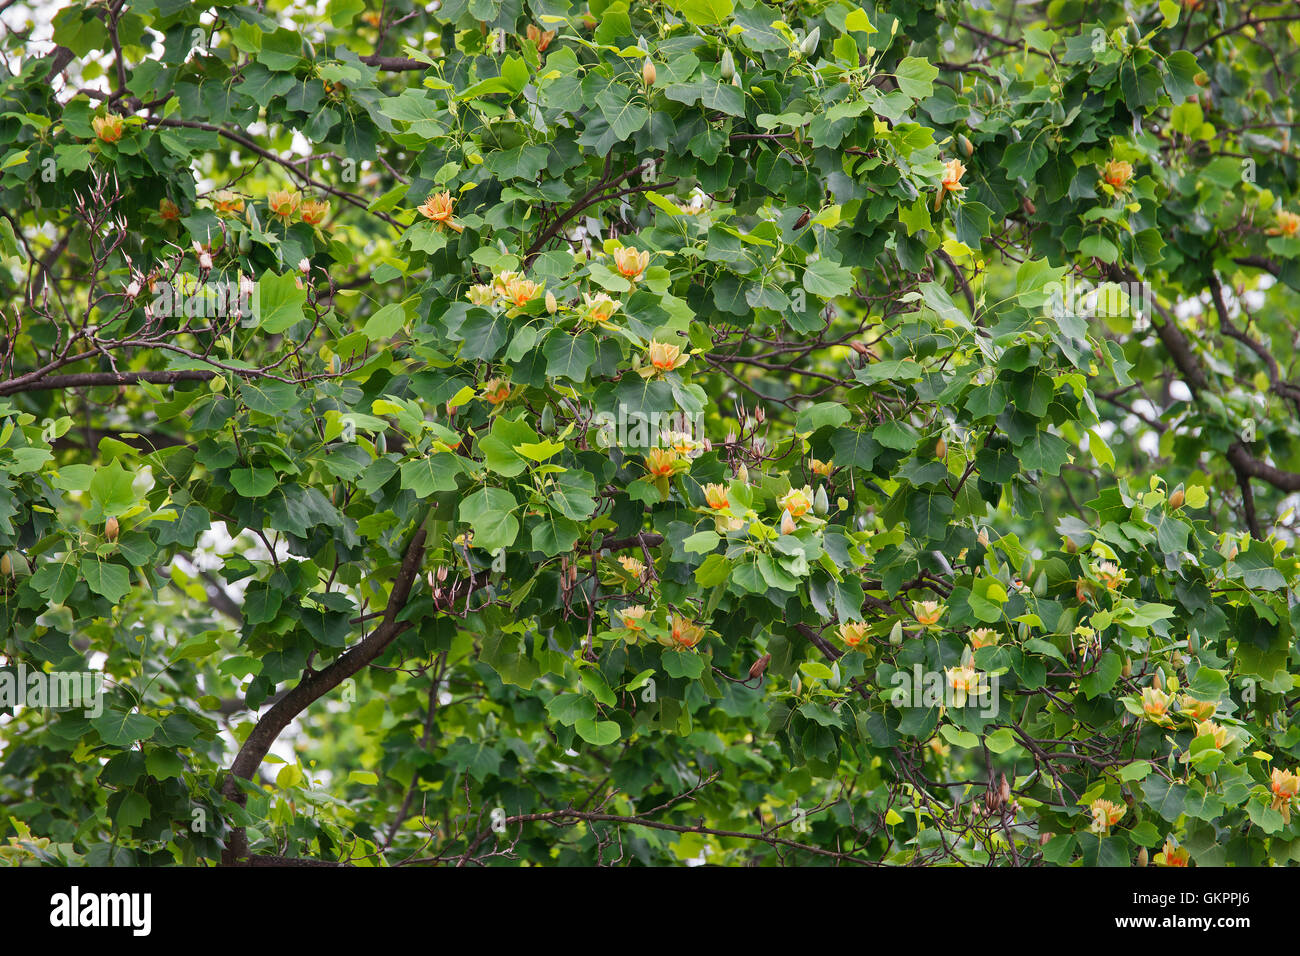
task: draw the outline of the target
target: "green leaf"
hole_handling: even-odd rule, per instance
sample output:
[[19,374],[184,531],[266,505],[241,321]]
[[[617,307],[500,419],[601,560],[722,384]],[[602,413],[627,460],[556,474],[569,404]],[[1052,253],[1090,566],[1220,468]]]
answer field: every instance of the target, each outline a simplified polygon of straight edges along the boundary
[[382,341],[390,338],[405,325],[406,315],[403,306],[399,304],[389,304],[376,311],[366,322],[362,329],[362,334],[372,341]]
[[597,721],[586,719],[580,719],[574,725],[575,729],[581,738],[594,746],[606,746],[612,744],[618,740],[621,734],[619,724],[613,721]]
[[108,709],[98,717],[91,719],[91,724],[106,744],[116,747],[128,747],[138,741],[148,739],[159,729],[160,724],[152,718],[133,712],[129,713],[113,709]]
[[519,504],[510,492],[497,488],[484,488],[470,495],[462,501],[459,510],[460,520],[470,525],[474,533],[473,546],[492,552],[513,544],[519,532],[519,523],[513,512]]
[[923,58],[909,56],[901,60],[896,70],[896,78],[900,89],[912,99],[920,100],[931,96],[933,92],[933,82],[939,75],[939,69]]
[[307,299],[307,290],[298,287],[298,276],[293,273],[278,275],[269,270],[262,275],[255,288],[252,305],[253,316],[256,323],[263,331],[274,334],[282,332],[304,319],[304,309]]
[[715,26],[721,24],[731,16],[734,10],[734,0],[669,0],[669,5],[676,10],[691,24],[697,26]]
[[82,577],[92,591],[103,596],[115,605],[130,591],[130,576],[127,569],[119,565],[104,561],[88,553],[81,558],[80,567]]

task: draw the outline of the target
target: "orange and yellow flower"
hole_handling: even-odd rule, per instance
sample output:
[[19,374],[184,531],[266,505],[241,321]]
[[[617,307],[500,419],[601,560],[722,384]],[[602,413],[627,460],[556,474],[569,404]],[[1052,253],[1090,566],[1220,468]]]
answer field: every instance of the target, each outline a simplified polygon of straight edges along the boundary
[[323,222],[330,210],[330,205],[328,201],[320,200],[306,200],[302,202],[300,212],[302,220],[309,225],[318,225]]
[[834,468],[833,461],[823,461],[815,458],[811,460],[811,469],[814,473],[823,477],[830,477]]
[[301,196],[296,190],[286,189],[271,192],[268,197],[268,206],[272,215],[286,222],[295,216],[301,204]]
[[945,162],[941,178],[941,184],[943,192],[964,192],[967,187],[960,185],[960,182],[967,168],[959,159],[953,159]]
[[497,298],[497,293],[493,286],[489,284],[474,284],[466,294],[466,298],[473,304],[479,306],[485,306],[493,304]]
[[1172,695],[1154,687],[1145,687],[1141,693],[1143,713],[1155,723],[1168,723],[1167,712],[1172,699]]
[[106,143],[114,143],[120,140],[124,131],[123,117],[113,114],[101,117],[97,116],[92,119],[92,126],[97,138]]
[[526,35],[528,39],[534,43],[539,52],[545,52],[556,35],[556,30],[545,31],[533,24],[528,24],[526,28]]
[[681,347],[673,344],[652,340],[647,349],[647,358],[652,369],[649,374],[668,372],[681,367],[689,360],[689,356],[683,353]]
[[1123,818],[1127,810],[1125,806],[1108,800],[1099,798],[1093,801],[1089,807],[1093,817],[1091,828],[1092,832],[1101,833],[1106,833]]
[[634,281],[638,280],[648,266],[650,257],[648,251],[639,251],[631,247],[621,247],[614,252],[614,258],[617,270],[621,276]]
[[427,219],[440,226],[444,226],[460,233],[464,227],[454,222],[454,201],[448,191],[429,195],[423,204],[418,207],[418,211]]
[[1180,711],[1198,722],[1207,720],[1216,713],[1217,706],[1215,702],[1201,701],[1188,695],[1184,695],[1179,698]]
[[980,693],[982,686],[982,675],[971,662],[967,661],[960,666],[945,669],[948,684],[953,692],[952,703],[958,707],[964,706],[968,695]]
[[159,214],[162,219],[169,221],[173,221],[179,219],[180,215],[180,210],[176,203],[166,197],[160,201],[159,208]]
[[1172,839],[1167,839],[1163,846],[1162,852],[1156,854],[1152,861],[1158,866],[1167,867],[1187,867],[1190,855],[1189,851],[1183,847],[1175,847]]
[[1222,750],[1227,743],[1228,735],[1228,729],[1209,720],[1196,723],[1196,734],[1198,738],[1204,736],[1211,737],[1214,741],[1216,748]]
[[649,450],[646,455],[646,467],[649,474],[657,478],[665,478],[674,475],[678,468],[679,457],[672,449],[656,447]]
[[709,483],[704,488],[705,498],[707,506],[713,510],[726,510],[729,506],[728,494],[726,486],[716,483]]
[[812,507],[814,495],[810,486],[805,486],[799,489],[792,489],[778,499],[778,505],[790,514],[792,518],[798,520],[808,513]]
[[644,629],[644,618],[647,612],[645,607],[640,605],[635,605],[624,608],[620,613],[620,619],[622,627],[628,630],[640,632]]
[[841,640],[850,647],[858,647],[867,636],[867,624],[860,622],[848,622],[840,625],[838,630]]
[[1287,210],[1278,211],[1276,225],[1267,230],[1269,234],[1287,237],[1295,237],[1300,230],[1300,215]]
[[512,390],[510,384],[504,380],[493,378],[484,383],[482,394],[484,399],[494,406],[500,404],[509,398]]
[[703,636],[704,629],[701,625],[690,621],[678,615],[673,615],[671,619],[671,635],[673,643],[678,647],[687,648],[694,648]]
[[972,649],[977,650],[982,648],[996,645],[1000,639],[1000,635],[995,631],[989,628],[983,627],[971,630],[969,634]]
[[932,600],[913,602],[912,607],[913,613],[919,623],[928,626],[936,624],[946,609],[944,605]]
[[1280,812],[1285,823],[1289,824],[1292,803],[1300,789],[1300,774],[1294,771],[1285,771],[1280,768],[1272,769],[1270,786],[1273,796],[1271,808]]
[[662,443],[673,450],[681,457],[692,458],[698,457],[703,451],[703,443],[691,437],[689,433],[678,431],[665,431],[661,437]]
[[642,579],[646,576],[647,568],[644,562],[636,558],[629,556],[623,555],[618,557],[618,561],[625,571],[637,578]]
[[1133,174],[1133,167],[1128,161],[1112,159],[1107,161],[1102,171],[1105,182],[1118,191],[1126,191],[1129,187]]
[[244,199],[238,195],[226,190],[222,190],[211,196],[214,208],[219,214],[238,214],[243,212],[245,207]]
[[1096,575],[1105,585],[1108,590],[1115,591],[1127,580],[1125,574],[1115,562],[1103,561],[1096,566]]
[[620,309],[620,304],[603,293],[593,296],[588,293],[584,293],[584,302],[579,312],[585,320],[595,324],[608,326],[613,316]]
[[517,308],[521,308],[525,306],[542,292],[542,286],[535,282],[521,277],[514,277],[506,284],[503,296],[509,304]]

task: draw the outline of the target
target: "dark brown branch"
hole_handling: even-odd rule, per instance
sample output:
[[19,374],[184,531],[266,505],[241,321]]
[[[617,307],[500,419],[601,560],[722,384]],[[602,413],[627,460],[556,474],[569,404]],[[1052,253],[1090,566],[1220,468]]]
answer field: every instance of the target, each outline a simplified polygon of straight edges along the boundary
[[[251,780],[273,743],[288,724],[310,705],[376,659],[396,637],[410,626],[408,622],[398,623],[397,617],[405,606],[424,557],[427,532],[424,526],[428,514],[427,510],[421,518],[408,546],[387,602],[382,622],[367,637],[328,666],[306,677],[262,716],[235,757],[223,788],[225,797],[242,805],[246,798],[237,780]],[[223,854],[223,864],[232,864],[248,856],[247,836],[243,828],[236,828]]]
[[158,384],[173,384],[192,381],[207,381],[215,377],[215,372],[204,370],[178,370],[172,371],[109,372],[84,373],[38,377],[25,376],[0,383],[0,396],[32,391],[40,391],[147,383]]

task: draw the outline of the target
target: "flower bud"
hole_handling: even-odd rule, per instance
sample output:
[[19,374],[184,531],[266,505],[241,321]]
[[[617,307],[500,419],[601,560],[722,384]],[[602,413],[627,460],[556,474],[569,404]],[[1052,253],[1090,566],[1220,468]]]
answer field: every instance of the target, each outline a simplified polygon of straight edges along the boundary
[[1149,854],[1147,848],[1141,847],[1137,856],[1137,867],[1146,867],[1149,863]]
[[941,436],[936,443],[935,448],[935,458],[942,460],[946,459],[947,451],[946,441]]
[[9,554],[5,553],[0,559],[0,577],[11,577],[13,574],[12,560]]
[[903,636],[903,628],[901,620],[895,622],[890,632],[889,643],[896,646],[901,645]]
[[305,275],[309,273],[310,269],[310,262],[307,257],[303,257],[298,264],[298,269]]
[[958,134],[957,138],[959,147],[962,153],[969,158],[973,152],[973,146],[970,140],[963,134]]
[[817,49],[820,38],[820,27],[815,27],[807,35],[800,45],[799,50],[804,55],[810,55]]
[[554,432],[556,425],[554,407],[548,403],[543,409],[540,420],[540,430],[545,434],[550,434]]
[[736,71],[734,58],[730,50],[726,49],[723,53],[720,63],[720,74],[723,80],[730,80],[734,76]]
[[788,508],[783,511],[780,524],[780,530],[782,534],[791,535],[795,533],[796,529],[796,524]]
[[109,517],[105,524],[105,536],[109,542],[116,541],[119,535],[120,526],[118,520],[114,517]]
[[1183,489],[1179,488],[1174,491],[1169,500],[1169,504],[1170,510],[1177,510],[1181,508],[1185,501],[1185,493]]
[[548,291],[545,297],[545,303],[547,312],[553,315],[557,311],[558,305],[556,298],[552,292]]
[[824,486],[819,486],[814,497],[813,507],[816,514],[825,516],[829,510],[829,502]]
[[655,65],[652,60],[646,58],[643,63],[642,72],[643,83],[646,88],[653,86],[657,78],[657,73]]

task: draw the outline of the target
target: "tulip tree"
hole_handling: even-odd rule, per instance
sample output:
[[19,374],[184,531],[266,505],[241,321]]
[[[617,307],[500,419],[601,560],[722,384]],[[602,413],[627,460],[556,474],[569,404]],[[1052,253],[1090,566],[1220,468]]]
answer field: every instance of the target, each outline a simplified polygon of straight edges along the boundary
[[[1300,247],[1293,109],[1300,16],[1292,5],[1202,3],[673,0],[240,3],[106,0],[65,6],[33,25],[6,10],[0,118],[0,671],[29,679],[0,685],[0,832],[7,862],[465,864],[1263,865],[1300,861],[1297,791],[1295,491],[1300,491],[1300,383],[1294,364]],[[53,707],[30,691],[49,673],[103,675],[97,706]]]

